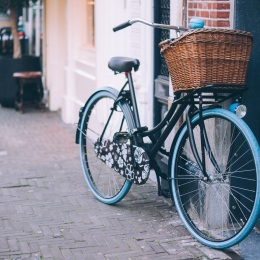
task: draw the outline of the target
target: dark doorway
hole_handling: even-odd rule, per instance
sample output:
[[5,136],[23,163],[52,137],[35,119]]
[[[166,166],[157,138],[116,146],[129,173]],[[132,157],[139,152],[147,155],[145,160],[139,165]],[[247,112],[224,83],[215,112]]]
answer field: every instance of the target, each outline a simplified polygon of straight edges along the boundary
[[[158,44],[162,41],[170,38],[170,30],[165,30],[155,29],[154,34],[155,38],[154,39],[154,77],[155,81],[154,88],[154,125],[160,122],[165,113],[168,109],[169,84],[169,75],[168,71],[167,66],[164,59],[160,54],[160,50]],[[170,0],[154,0],[154,23],[170,24]]]
[[260,98],[260,33],[259,29],[260,21],[260,0],[235,0],[235,12],[234,28],[251,32],[254,37],[253,46],[253,50],[251,55],[251,59],[249,63],[247,78],[247,86],[249,87],[249,91],[246,92],[244,96],[243,102],[247,106],[248,112],[245,118],[245,120],[252,130],[259,142],[260,142],[260,104],[259,106]]

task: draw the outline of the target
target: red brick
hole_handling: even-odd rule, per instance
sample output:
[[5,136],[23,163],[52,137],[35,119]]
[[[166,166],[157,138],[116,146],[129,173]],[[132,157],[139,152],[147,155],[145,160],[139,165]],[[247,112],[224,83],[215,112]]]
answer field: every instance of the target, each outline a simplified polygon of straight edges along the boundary
[[210,14],[210,18],[217,18],[217,12],[215,11],[211,11]]
[[226,10],[230,9],[230,3],[213,3],[213,9],[222,10]]
[[210,14],[210,18],[229,18],[230,16],[230,12],[218,11],[211,11]]
[[188,11],[188,16],[195,16],[195,11],[191,10]]
[[230,27],[230,21],[228,20],[214,20],[213,22],[213,26],[216,27]]
[[217,27],[217,20],[213,20],[212,22],[212,26],[215,27]]
[[193,8],[193,3],[189,3],[188,6],[188,8]]
[[219,3],[217,5],[217,9],[220,10],[225,10],[230,9],[230,3],[221,3],[223,4]]
[[205,18],[209,18],[209,12],[207,11],[201,11],[201,17]]
[[207,26],[211,27],[212,25],[212,20],[206,20],[205,23],[206,21],[206,26]]
[[223,12],[219,11],[221,12],[217,12],[217,17],[220,18],[229,18],[230,16],[230,12]]
[[202,9],[208,9],[208,3],[202,3]]
[[217,27],[230,27],[230,21],[228,20],[223,20],[225,21],[221,20],[218,20],[217,23]]

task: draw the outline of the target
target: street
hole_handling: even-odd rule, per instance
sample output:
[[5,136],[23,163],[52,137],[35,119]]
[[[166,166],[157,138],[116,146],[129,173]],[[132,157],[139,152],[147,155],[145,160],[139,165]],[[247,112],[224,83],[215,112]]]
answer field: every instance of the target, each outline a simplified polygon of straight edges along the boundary
[[31,109],[25,110],[25,114],[21,114],[10,108],[0,108],[0,132],[1,136],[0,145],[0,236],[0,259],[165,259],[251,259],[241,258],[238,254],[241,250],[239,246],[223,251],[210,249],[195,241],[184,228],[176,211],[170,201],[158,196],[156,184],[150,180],[143,186],[133,185],[126,198],[114,206],[105,205],[96,200],[89,190],[81,169],[78,147],[75,143],[75,126],[64,124],[58,112],[41,112]]

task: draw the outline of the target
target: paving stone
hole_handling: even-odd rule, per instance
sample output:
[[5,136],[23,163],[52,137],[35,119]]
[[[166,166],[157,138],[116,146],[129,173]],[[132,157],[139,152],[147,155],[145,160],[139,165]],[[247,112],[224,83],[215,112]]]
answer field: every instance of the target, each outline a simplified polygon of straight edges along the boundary
[[18,251],[19,249],[18,243],[16,239],[14,238],[10,239],[8,239],[8,242],[10,251]]
[[28,241],[24,240],[26,241],[19,241],[19,247],[22,253],[28,253],[28,255],[31,251],[30,247],[29,246]]
[[50,246],[50,250],[52,253],[54,259],[63,259],[64,257],[61,251],[59,246]]
[[42,251],[40,251],[43,258],[43,259],[47,259],[53,257],[52,251],[50,250],[50,246],[48,245],[40,245],[40,250]]

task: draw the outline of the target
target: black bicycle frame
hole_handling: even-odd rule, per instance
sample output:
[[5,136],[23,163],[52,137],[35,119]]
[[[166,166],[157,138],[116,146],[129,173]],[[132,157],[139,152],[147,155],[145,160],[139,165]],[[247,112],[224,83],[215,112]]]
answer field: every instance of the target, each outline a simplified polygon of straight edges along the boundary
[[[150,130],[146,130],[148,127],[141,127],[135,92],[131,72],[125,72],[127,81],[122,88],[115,103],[119,102],[123,98],[125,98],[125,87],[129,85],[129,102],[133,113],[136,129],[131,129],[132,134],[136,144],[141,143],[139,138],[149,137],[152,142],[152,146],[149,152],[150,160],[153,160],[158,152],[161,151],[165,154],[168,153],[162,150],[162,146],[169,134],[180,118],[187,107],[190,106],[186,118],[188,133],[192,151],[194,155],[196,162],[201,169],[205,177],[208,178],[205,168],[205,151],[210,154],[212,154],[202,117],[202,110],[210,107],[205,107],[201,106],[207,104],[213,107],[219,106],[218,104],[235,96],[239,95],[241,100],[242,93],[248,89],[240,85],[224,85],[218,84],[212,85],[208,85],[202,88],[186,92],[184,91],[176,93],[172,105],[164,119],[160,123]],[[191,121],[192,116],[194,116],[194,111],[199,114],[199,122],[201,139],[202,155],[202,159],[199,158],[194,139],[194,135],[192,130]],[[158,139],[153,135],[163,129],[165,128]],[[213,165],[214,165],[219,172],[215,159],[211,156]],[[195,107],[197,103],[199,108]]]

